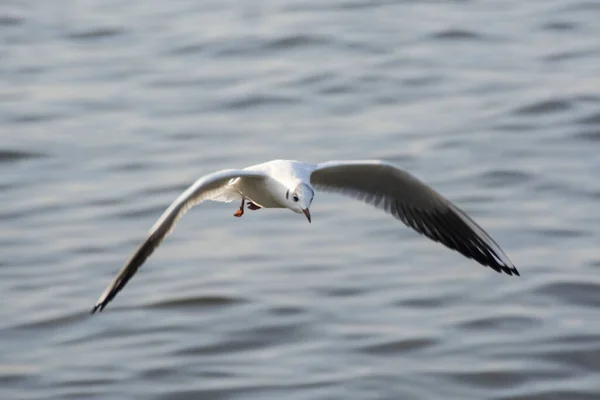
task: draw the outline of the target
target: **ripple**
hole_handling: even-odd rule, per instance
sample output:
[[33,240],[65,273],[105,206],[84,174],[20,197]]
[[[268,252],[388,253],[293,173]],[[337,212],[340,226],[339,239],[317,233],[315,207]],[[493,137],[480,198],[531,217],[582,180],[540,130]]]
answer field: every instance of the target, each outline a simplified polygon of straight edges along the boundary
[[572,135],[570,137],[577,140],[595,143],[596,142],[600,142],[600,129],[598,130],[592,130],[579,132]]
[[73,250],[72,251],[76,254],[89,255],[98,254],[102,254],[106,252],[107,251],[106,247],[98,246],[94,246],[88,245],[86,246],[81,246]]
[[301,47],[326,46],[331,41],[328,37],[316,35],[296,34],[283,37],[268,41],[263,48],[273,50],[287,49],[285,50],[293,50]]
[[269,106],[283,106],[296,103],[299,101],[297,98],[287,97],[279,95],[269,95],[253,94],[228,101],[221,104],[219,108],[226,110],[249,110],[251,109]]
[[466,205],[489,204],[495,202],[495,197],[490,194],[479,194],[475,195],[466,195],[458,196],[454,198],[457,204]]
[[519,108],[513,111],[515,114],[524,116],[549,114],[571,110],[573,105],[570,101],[557,99],[547,100],[537,101],[525,106]]
[[162,185],[158,187],[153,187],[143,190],[138,194],[144,197],[148,197],[165,194],[181,193],[189,187],[191,183],[187,184],[174,184]]
[[19,150],[4,150],[0,149],[0,163],[7,163],[16,162],[28,159],[37,158],[42,158],[47,156],[46,154],[40,153],[31,152]]
[[588,198],[592,200],[598,199],[599,192],[585,189],[579,186],[573,185],[572,183],[558,180],[552,180],[550,181],[538,181],[533,187],[534,190],[539,193],[549,193],[562,196],[567,195],[572,196],[575,198]]
[[354,92],[355,90],[354,86],[350,84],[332,84],[334,85],[329,85],[320,89],[318,92],[319,94],[328,95],[341,95],[349,93]]
[[100,27],[96,28],[93,28],[76,32],[69,32],[66,37],[73,40],[82,41],[88,41],[99,40],[119,36],[124,34],[125,32],[124,28],[114,27]]
[[107,169],[107,171],[126,171],[124,172],[133,171],[140,171],[149,168],[152,164],[148,162],[140,161],[129,161],[121,163],[114,165],[110,165]]
[[525,132],[533,130],[536,126],[534,124],[522,123],[500,123],[495,126],[495,129],[502,130],[500,131],[519,132]]
[[516,331],[529,329],[540,325],[540,321],[537,319],[527,317],[513,316],[505,316],[500,315],[496,316],[492,316],[474,319],[457,325],[459,328],[470,330],[486,330],[514,332]]
[[483,35],[473,31],[464,30],[460,29],[447,29],[435,33],[431,35],[432,39],[444,40],[453,41],[467,41],[484,40],[485,38]]
[[600,12],[600,3],[594,0],[586,1],[581,0],[579,1],[574,1],[569,3],[567,7],[566,5],[563,10],[564,12],[573,11]]
[[199,346],[187,346],[174,352],[175,355],[180,356],[196,357],[199,356],[222,355],[231,352],[236,352],[251,351],[271,345],[269,339],[254,338],[245,338],[231,339],[223,338],[217,343]]
[[295,342],[293,341],[301,340],[305,331],[304,323],[279,323],[276,325],[263,326],[256,328],[251,328],[239,333],[231,334],[227,337],[219,338],[218,342],[211,343],[198,346],[189,346],[176,350],[175,354],[179,356],[189,356],[191,357],[230,354],[234,354],[238,352],[253,351],[264,348],[271,347],[277,344]]
[[578,120],[579,123],[587,125],[600,125],[600,112],[596,112],[589,115]]
[[356,10],[373,9],[377,8],[391,4],[394,4],[394,2],[389,0],[369,1],[371,0],[354,0],[352,1],[344,1],[336,3],[333,3],[335,8],[346,10]]
[[359,350],[363,352],[375,355],[400,356],[412,351],[420,351],[436,345],[439,342],[435,339],[427,338],[406,338],[408,339],[392,340],[386,341],[379,343],[360,347]]
[[[162,380],[170,377],[181,376],[181,372],[171,366],[167,366],[163,367],[159,367],[151,368],[146,369],[139,374],[139,378],[143,379],[152,380],[160,379]],[[218,376],[213,378],[219,378]],[[224,376],[219,377],[223,378]]]
[[563,32],[564,31],[572,31],[578,28],[579,24],[569,21],[550,21],[552,22],[547,22],[541,25],[541,29],[543,30]]
[[421,76],[405,78],[401,82],[408,87],[419,87],[430,86],[435,85],[440,83],[445,79],[439,75],[424,75],[426,76]]
[[149,304],[144,306],[145,308],[154,309],[171,309],[208,308],[228,306],[246,303],[246,299],[214,295],[214,296],[185,297],[183,298],[169,299]]
[[539,355],[539,357],[553,362],[568,366],[578,371],[596,371],[600,370],[600,348],[595,346],[593,347],[578,349],[558,349],[554,351],[547,351]]
[[197,399],[204,400],[226,400],[255,399],[280,399],[285,398],[293,393],[295,394],[302,393],[302,399],[310,400],[338,398],[339,397],[322,396],[324,389],[335,384],[342,383],[338,381],[333,382],[319,380],[321,381],[294,384],[290,384],[279,382],[271,384],[260,384],[240,383],[236,384],[233,382],[227,387],[216,385],[212,388],[184,390],[179,389],[168,391],[164,395],[160,395],[156,400],[193,400]]
[[569,228],[554,228],[552,229],[546,228],[543,229],[535,230],[535,234],[538,234],[542,236],[551,237],[562,238],[562,239],[583,237],[588,236],[592,232],[581,229]]
[[594,283],[570,282],[557,282],[547,284],[537,289],[536,292],[542,295],[551,297],[562,303],[580,306],[592,307],[596,307],[600,306],[600,285]]
[[216,388],[214,389],[179,389],[171,391],[166,394],[156,397],[159,400],[187,400],[200,399],[222,400],[242,398],[240,396],[248,394],[248,390],[244,389],[230,388]]
[[99,207],[114,206],[122,204],[126,201],[123,197],[117,197],[109,198],[111,197],[107,197],[105,198],[98,198],[90,199],[90,200],[86,202],[86,206]]
[[61,382],[61,386],[72,388],[89,388],[93,386],[99,386],[104,387],[114,382],[110,379],[96,378],[97,379],[92,378],[88,379],[68,379]]
[[281,306],[279,307],[272,307],[268,309],[269,313],[275,316],[294,316],[304,314],[308,311],[305,308],[292,306]]
[[3,14],[5,15],[0,15],[0,27],[5,26],[5,27],[12,26],[20,25],[20,24],[24,23],[25,19],[21,16],[15,15],[11,15]]
[[43,122],[48,122],[59,119],[63,116],[61,114],[45,113],[38,113],[30,111],[24,111],[24,113],[14,115],[10,117],[10,121],[17,124],[33,124]]
[[9,384],[16,383],[29,379],[33,375],[39,373],[39,368],[33,365],[21,364],[0,363],[0,383],[7,385]]
[[213,44],[209,47],[221,47],[213,53],[218,57],[236,57],[261,54],[265,55],[271,52],[281,53],[283,51],[298,51],[305,48],[309,48],[313,49],[323,47],[329,47],[333,46],[332,39],[327,36],[323,36],[315,34],[293,34],[293,35],[264,38],[250,38],[240,41]]
[[568,60],[572,60],[589,56],[591,54],[591,50],[569,50],[565,51],[555,52],[548,55],[543,56],[542,59],[549,62],[560,62]]
[[500,388],[504,389],[517,386],[527,382],[530,378],[523,370],[519,368],[511,369],[477,372],[450,372],[441,374],[442,376],[447,377],[461,383],[461,384],[466,385],[491,389]]
[[24,323],[15,327],[21,329],[28,329],[35,330],[47,328],[59,328],[70,325],[75,322],[82,321],[89,316],[88,312],[82,311],[84,312],[76,312],[68,314],[64,314],[56,315],[51,317],[39,318],[36,321]]
[[592,392],[581,389],[567,390],[559,390],[535,389],[531,388],[526,394],[511,395],[500,397],[497,400],[561,400],[565,399],[574,400],[592,400],[597,398],[597,391]]
[[176,47],[173,48],[168,51],[168,54],[175,55],[184,55],[197,54],[201,53],[207,49],[208,45],[205,43],[192,43],[194,44],[189,44]]
[[155,217],[161,215],[165,209],[165,205],[156,206],[138,207],[130,210],[120,211],[110,215],[118,218],[129,219],[137,219],[143,217]]
[[478,179],[485,183],[486,186],[491,187],[503,187],[509,185],[521,185],[525,183],[529,182],[533,180],[533,176],[525,171],[507,170],[497,170],[493,171],[489,171],[479,175]]
[[317,73],[312,73],[303,75],[299,78],[295,79],[291,82],[291,86],[299,87],[303,87],[322,84],[322,83],[330,81],[336,78],[335,74],[324,72],[319,72]]
[[410,298],[396,303],[396,305],[402,308],[409,307],[428,309],[439,309],[445,306],[458,303],[464,300],[463,296],[450,296],[446,295],[444,296],[436,297],[432,296],[423,298]]
[[571,333],[566,333],[558,338],[553,338],[544,342],[553,348],[561,347],[566,348],[566,346],[589,346],[596,347],[600,345],[600,334]]
[[364,287],[359,286],[355,287],[332,287],[321,290],[320,292],[326,296],[331,297],[353,297],[361,295],[367,292]]

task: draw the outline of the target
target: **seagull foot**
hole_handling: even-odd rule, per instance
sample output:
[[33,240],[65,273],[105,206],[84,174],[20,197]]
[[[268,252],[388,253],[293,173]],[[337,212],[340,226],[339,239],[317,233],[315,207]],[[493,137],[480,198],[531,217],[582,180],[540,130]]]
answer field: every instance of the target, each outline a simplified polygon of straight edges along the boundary
[[262,207],[255,204],[251,202],[248,202],[248,209],[253,210],[258,210],[262,208]]
[[235,217],[241,217],[244,213],[244,208],[245,200],[243,197],[241,204],[239,208],[233,215]]

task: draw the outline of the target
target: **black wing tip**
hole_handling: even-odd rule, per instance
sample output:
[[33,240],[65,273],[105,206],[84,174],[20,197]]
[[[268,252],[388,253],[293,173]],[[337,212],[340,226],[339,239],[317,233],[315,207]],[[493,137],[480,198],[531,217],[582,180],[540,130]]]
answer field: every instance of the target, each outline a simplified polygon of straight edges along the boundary
[[91,314],[95,314],[98,310],[98,312],[102,312],[106,304],[104,303],[97,303],[92,309],[90,313]]
[[501,274],[503,273],[510,276],[515,276],[520,277],[520,274],[516,268],[516,267],[512,266],[502,265],[486,265],[489,267],[493,269],[497,272]]

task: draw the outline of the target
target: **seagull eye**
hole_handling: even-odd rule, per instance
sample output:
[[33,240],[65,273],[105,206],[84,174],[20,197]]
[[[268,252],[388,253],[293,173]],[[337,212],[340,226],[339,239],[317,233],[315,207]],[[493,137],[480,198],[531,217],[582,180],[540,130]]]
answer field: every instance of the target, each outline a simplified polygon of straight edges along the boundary
[[298,202],[299,201],[299,197],[297,195],[293,195],[293,200],[294,202]]

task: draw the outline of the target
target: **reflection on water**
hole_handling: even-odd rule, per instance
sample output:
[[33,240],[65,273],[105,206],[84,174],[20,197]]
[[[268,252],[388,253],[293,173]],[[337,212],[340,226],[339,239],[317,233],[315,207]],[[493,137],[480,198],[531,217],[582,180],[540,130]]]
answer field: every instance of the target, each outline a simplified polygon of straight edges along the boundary
[[[590,1],[472,2],[440,3],[351,1],[213,2],[116,3],[86,0],[73,7],[69,2],[13,2],[0,11],[3,79],[0,83],[0,221],[0,290],[5,301],[0,309],[0,397],[4,399],[76,398],[229,399],[594,399],[599,398],[600,338],[595,309],[600,303],[598,228],[600,117],[598,23],[600,8]],[[265,209],[237,219],[230,216],[238,205],[207,203],[191,211],[107,311],[92,318],[88,313],[97,297],[167,205],[198,176],[221,168],[242,167],[275,158],[289,158],[315,162],[332,159],[385,158],[411,171],[467,210],[494,236],[518,267],[522,278],[501,276],[418,236],[376,209],[335,195],[319,194],[312,206],[313,224],[291,213]]]

